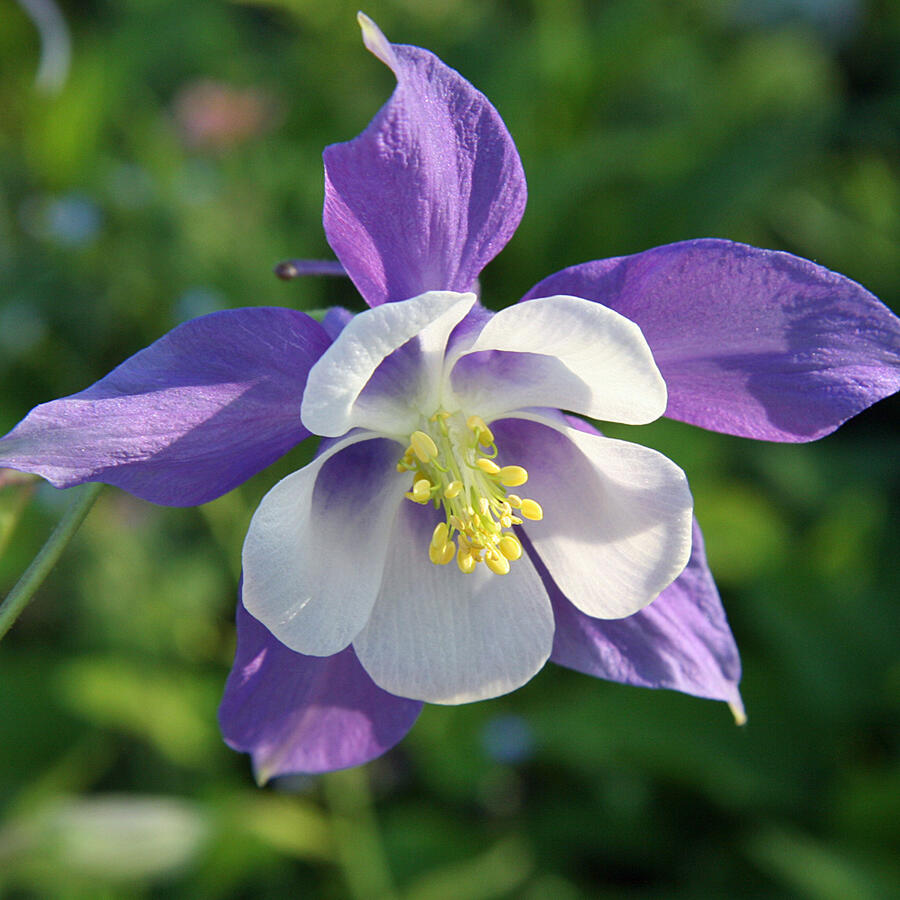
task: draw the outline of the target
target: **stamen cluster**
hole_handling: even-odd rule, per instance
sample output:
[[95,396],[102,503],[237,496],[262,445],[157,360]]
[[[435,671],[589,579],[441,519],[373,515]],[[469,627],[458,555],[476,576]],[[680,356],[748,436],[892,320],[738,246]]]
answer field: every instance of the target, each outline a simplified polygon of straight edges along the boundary
[[433,501],[436,509],[444,508],[446,519],[435,527],[429,546],[429,557],[436,565],[446,565],[455,557],[460,571],[469,575],[481,561],[495,574],[507,574],[511,563],[522,555],[522,544],[510,529],[525,519],[540,520],[543,515],[540,505],[534,500],[507,493],[507,489],[525,484],[529,475],[523,467],[515,465],[500,466],[494,461],[498,454],[493,434],[482,418],[439,410],[426,421],[423,429],[410,434],[409,445],[397,465],[398,472],[413,472],[413,485],[405,498],[423,505]]

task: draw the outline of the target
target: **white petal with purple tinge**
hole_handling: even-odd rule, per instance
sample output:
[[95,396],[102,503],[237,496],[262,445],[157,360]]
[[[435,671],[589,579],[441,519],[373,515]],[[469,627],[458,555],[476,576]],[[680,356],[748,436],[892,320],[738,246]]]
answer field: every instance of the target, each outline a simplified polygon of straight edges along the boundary
[[614,619],[632,615],[655,599],[684,569],[691,552],[692,498],[683,471],[656,451],[632,443],[586,434],[550,418],[531,421],[510,419],[491,424],[502,454],[528,469],[527,494],[543,505],[543,520],[523,527],[556,584],[576,607],[592,617]]
[[655,688],[666,688],[728,702],[739,719],[742,706],[738,685],[741,675],[739,654],[711,573],[706,562],[701,531],[695,521],[691,560],[683,572],[653,603],[631,616],[616,620],[603,620],[587,616],[566,600],[554,585],[549,587],[556,620],[552,661],[590,675],[624,683]]
[[457,704],[499,696],[525,684],[543,665],[551,651],[554,625],[549,599],[538,574],[526,557],[514,562],[507,575],[498,576],[479,565],[473,574],[463,575],[454,563],[442,567],[431,564],[427,557],[428,543],[435,520],[431,510],[407,503],[398,514],[379,595],[368,624],[354,642],[354,649],[367,672],[380,687],[396,695],[434,703]]
[[[311,369],[301,409],[301,419],[309,430],[322,436],[338,437],[356,426],[395,436],[407,435],[416,427],[420,414],[418,407],[422,403],[433,412],[438,396],[440,364],[450,333],[476,302],[476,295],[434,290],[409,300],[382,305],[359,314],[349,321],[335,341]],[[383,391],[374,383],[365,391],[381,364],[413,338],[417,339],[414,359],[409,361],[404,372],[404,383],[398,385],[396,378],[386,377]]]
[[503,309],[490,319],[453,369],[450,381],[462,407],[488,419],[525,407],[551,407],[565,409],[598,419],[631,424],[646,424],[662,415],[666,406],[666,387],[638,326],[624,317],[596,303],[570,296],[551,296]]
[[245,608],[289,648],[309,656],[328,656],[346,647],[364,626],[378,592],[391,527],[408,478],[394,471],[401,448],[393,442],[363,432],[339,443],[304,468],[281,480],[263,499],[250,524],[243,550],[243,601]]

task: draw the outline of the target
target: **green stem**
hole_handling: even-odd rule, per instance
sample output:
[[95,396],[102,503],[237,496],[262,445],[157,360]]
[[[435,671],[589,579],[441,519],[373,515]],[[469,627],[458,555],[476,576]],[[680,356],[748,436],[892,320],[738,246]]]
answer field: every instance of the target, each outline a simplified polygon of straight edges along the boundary
[[330,773],[322,777],[324,793],[329,811],[336,851],[351,896],[357,900],[392,900],[396,895],[375,817],[373,801],[365,767],[359,767]]
[[46,542],[20,579],[0,605],[0,639],[4,636],[25,608],[59,558],[90,510],[102,488],[103,484],[90,484],[81,488]]

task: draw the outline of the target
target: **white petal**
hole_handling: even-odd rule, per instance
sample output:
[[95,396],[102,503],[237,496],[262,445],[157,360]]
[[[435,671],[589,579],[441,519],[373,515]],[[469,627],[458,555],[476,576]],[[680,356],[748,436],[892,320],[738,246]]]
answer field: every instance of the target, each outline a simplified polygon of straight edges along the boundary
[[560,295],[517,304],[497,312],[463,354],[452,371],[451,384],[462,408],[477,412],[486,420],[514,410],[530,407],[550,407],[568,410],[603,420],[642,425],[654,420],[664,413],[667,400],[666,387],[638,325],[600,304],[575,297]]
[[[475,303],[475,294],[433,291],[408,300],[383,304],[356,315],[310,370],[301,406],[301,420],[308,429],[317,435],[338,437],[355,426],[386,434],[399,435],[413,431],[419,419],[418,405],[436,406],[444,352],[449,334]],[[391,377],[384,378],[384,386],[364,391],[378,368],[393,353],[417,335],[418,343],[411,357],[402,363],[402,383]]]
[[299,653],[326,657],[346,647],[364,626],[376,598],[381,579],[392,523],[410,478],[394,471],[403,448],[394,442],[363,432],[338,443],[305,467],[282,480],[267,493],[253,517],[243,548],[243,603],[247,610],[267,627],[282,643]]
[[525,556],[512,564],[508,575],[495,575],[480,564],[474,573],[464,576],[453,562],[443,567],[430,563],[426,552],[436,517],[427,509],[407,504],[398,515],[379,596],[368,624],[354,642],[354,649],[367,672],[380,687],[399,696],[446,704],[457,704],[498,696],[519,687],[541,669],[551,650],[554,622],[547,593],[531,562]]
[[656,451],[628,442],[587,434],[561,423],[508,419],[491,425],[502,455],[497,462],[522,464],[530,474],[527,484],[516,490],[543,505],[543,520],[524,524],[527,535],[556,584],[578,609],[590,616],[609,619],[626,617],[645,607],[682,572],[690,556],[692,537],[692,499],[683,470]]

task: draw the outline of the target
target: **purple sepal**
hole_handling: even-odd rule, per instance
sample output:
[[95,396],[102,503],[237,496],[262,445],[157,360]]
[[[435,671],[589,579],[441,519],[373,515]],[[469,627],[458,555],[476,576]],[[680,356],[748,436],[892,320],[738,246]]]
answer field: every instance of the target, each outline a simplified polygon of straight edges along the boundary
[[525,178],[516,148],[499,114],[482,94],[430,52],[416,47],[389,44],[373,23],[365,20],[362,27],[368,48],[395,72],[398,84],[392,96],[361,135],[349,142],[332,145],[324,150],[325,174],[324,226],[329,243],[366,301],[373,306],[392,300],[404,300],[430,290],[470,291],[483,267],[505,246],[521,219],[526,200]]
[[654,688],[666,688],[731,703],[737,717],[742,710],[738,686],[741,672],[738,651],[705,557],[702,535],[695,520],[692,555],[683,573],[648,607],[627,618],[615,620],[599,620],[584,615],[567,600],[546,574],[542,572],[554,608],[556,627],[551,661],[589,675],[623,683]]
[[420,712],[423,703],[397,697],[378,688],[361,667],[351,646],[330,657],[309,657],[291,651],[271,635],[239,602],[237,612],[237,652],[218,714],[225,741],[235,750],[251,753],[257,779],[261,784],[278,775],[325,772],[362,764],[382,755],[406,735]]
[[900,390],[900,319],[859,284],[806,260],[787,254],[716,239],[702,239],[662,246],[638,254],[576,265],[546,278],[527,293],[524,300],[557,294],[570,294],[603,303],[639,324],[668,386],[669,400],[666,415],[712,430],[758,439],[795,442],[819,439],[878,400]]
[[290,309],[257,307],[218,312],[186,322],[130,358],[85,391],[35,407],[0,443],[0,466],[38,474],[62,489],[93,480],[115,485],[152,502],[173,506],[195,505],[217,498],[270,464],[310,434],[300,422],[300,407],[308,371],[331,342],[321,325],[304,314]]

